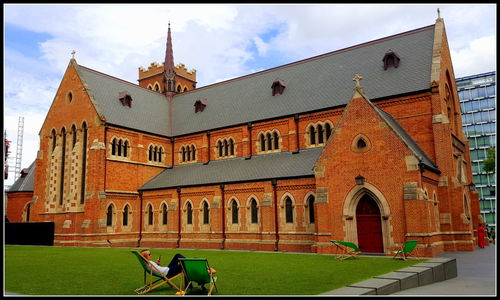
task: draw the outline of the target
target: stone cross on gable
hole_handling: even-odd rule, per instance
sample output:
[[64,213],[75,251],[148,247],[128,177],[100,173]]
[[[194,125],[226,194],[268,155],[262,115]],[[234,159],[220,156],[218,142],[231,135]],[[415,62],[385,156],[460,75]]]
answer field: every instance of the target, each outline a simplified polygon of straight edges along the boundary
[[356,88],[360,88],[360,80],[362,80],[362,77],[358,74],[357,73],[353,79],[353,81],[356,81]]
[[74,49],[71,53],[72,57],[73,60],[75,57],[75,53],[76,53]]

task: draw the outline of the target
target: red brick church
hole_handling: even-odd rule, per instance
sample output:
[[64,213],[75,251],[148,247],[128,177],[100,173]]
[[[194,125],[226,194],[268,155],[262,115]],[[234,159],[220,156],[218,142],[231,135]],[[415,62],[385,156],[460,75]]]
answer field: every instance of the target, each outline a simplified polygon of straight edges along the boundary
[[468,141],[462,131],[460,107],[443,19],[438,18],[435,24],[196,89],[196,71],[174,63],[171,33],[169,27],[164,64],[153,63],[146,69],[140,67],[137,85],[83,66],[71,59],[40,131],[40,148],[35,161],[8,192],[7,217],[13,222],[55,222],[55,246],[92,246],[239,249],[333,253],[332,239],[356,242],[364,253],[389,253],[409,239],[418,239],[420,255],[433,256],[444,251],[473,250],[476,243],[474,229],[480,221],[478,195],[473,189]]

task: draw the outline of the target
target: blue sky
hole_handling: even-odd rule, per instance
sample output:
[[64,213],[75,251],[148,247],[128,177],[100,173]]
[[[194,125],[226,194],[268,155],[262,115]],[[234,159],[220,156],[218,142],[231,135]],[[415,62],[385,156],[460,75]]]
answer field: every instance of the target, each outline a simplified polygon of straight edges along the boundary
[[[175,63],[184,63],[188,69],[197,69],[198,87],[240,76],[399,33],[434,24],[438,6],[445,21],[456,78],[496,70],[496,4],[454,4],[364,4],[358,5],[336,4],[280,4],[274,5],[252,4],[233,5],[219,4],[140,4],[78,4],[4,4],[4,128],[12,144],[9,166],[14,167],[18,117],[25,117],[23,146],[22,167],[28,167],[36,157],[39,140],[38,134],[74,50],[79,64],[131,82],[137,83],[138,67],[147,67],[153,60],[161,63],[164,58],[167,28],[170,20],[172,32]],[[13,173],[5,184],[12,184]]]

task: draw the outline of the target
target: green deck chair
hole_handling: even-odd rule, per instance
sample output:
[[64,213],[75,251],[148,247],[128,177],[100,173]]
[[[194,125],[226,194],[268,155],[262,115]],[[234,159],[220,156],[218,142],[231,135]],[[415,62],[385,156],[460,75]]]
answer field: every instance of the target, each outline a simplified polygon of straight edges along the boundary
[[131,253],[134,254],[139,261],[144,270],[144,285],[134,290],[136,293],[141,295],[149,292],[152,290],[164,285],[164,284],[168,284],[179,292],[183,291],[172,281],[172,280],[183,275],[180,273],[170,278],[163,274],[146,259],[140,252],[136,250],[132,250]]
[[217,292],[217,288],[215,283],[217,279],[214,275],[207,271],[211,268],[210,267],[207,259],[203,258],[179,258],[183,270],[184,278],[184,284],[185,286],[182,294],[186,294],[189,289],[193,287],[193,282],[197,283],[199,287],[205,284],[210,284],[208,295],[212,295],[211,294],[214,287]]
[[348,259],[348,258],[357,256],[361,252],[357,245],[351,242],[334,240],[330,240],[341,252],[340,254],[336,255],[335,259],[342,260]]
[[394,255],[395,254],[393,258],[401,258],[404,260],[405,260],[410,256],[417,258],[416,254],[414,255],[411,254],[412,251],[415,250],[418,242],[418,240],[409,240],[405,242],[405,243],[401,248],[401,250],[393,251]]

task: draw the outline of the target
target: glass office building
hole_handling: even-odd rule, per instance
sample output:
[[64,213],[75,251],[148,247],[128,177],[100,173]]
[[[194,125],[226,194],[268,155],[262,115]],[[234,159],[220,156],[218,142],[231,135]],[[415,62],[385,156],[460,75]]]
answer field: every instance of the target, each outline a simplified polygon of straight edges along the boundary
[[456,84],[461,105],[463,129],[467,137],[469,142],[472,165],[473,181],[479,194],[480,200],[480,208],[482,216],[488,227],[496,227],[496,173],[483,171],[484,161],[487,157],[488,148],[496,147],[496,72],[490,72],[488,73],[480,74],[456,79]]

